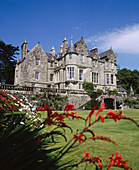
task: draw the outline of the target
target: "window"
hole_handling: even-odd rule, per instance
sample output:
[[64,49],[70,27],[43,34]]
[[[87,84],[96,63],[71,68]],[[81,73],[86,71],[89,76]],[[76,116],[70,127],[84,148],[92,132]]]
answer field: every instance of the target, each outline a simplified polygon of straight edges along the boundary
[[39,65],[40,59],[38,58],[36,58],[36,65]]
[[53,62],[51,60],[50,67],[53,67]]
[[81,54],[80,58],[83,63],[84,60],[84,56],[82,55]]
[[79,80],[83,80],[83,70],[79,70]]
[[109,83],[109,74],[106,74],[106,81],[108,85]]
[[16,70],[16,77],[18,77],[18,70]]
[[92,82],[94,83],[98,83],[98,73],[92,72]]
[[57,75],[57,81],[60,81],[60,72],[58,72]]
[[109,62],[107,60],[105,64],[106,68],[110,67],[109,66]]
[[72,59],[72,54],[69,54],[69,59]]
[[81,83],[79,83],[79,89],[83,89],[83,84]]
[[113,62],[111,68],[114,69],[114,64]]
[[97,75],[97,82],[95,83],[98,83],[98,73],[96,73]]
[[94,72],[92,72],[92,82],[94,82]]
[[35,79],[38,80],[39,80],[39,72],[35,72]]
[[79,89],[81,89],[81,83],[79,83]]
[[53,74],[50,74],[50,81],[53,81]]
[[68,70],[69,79],[75,78],[74,77],[74,67],[69,67]]
[[96,75],[98,74],[94,73],[94,83],[96,83]]
[[111,76],[111,84],[113,84],[114,83],[113,78],[113,73]]

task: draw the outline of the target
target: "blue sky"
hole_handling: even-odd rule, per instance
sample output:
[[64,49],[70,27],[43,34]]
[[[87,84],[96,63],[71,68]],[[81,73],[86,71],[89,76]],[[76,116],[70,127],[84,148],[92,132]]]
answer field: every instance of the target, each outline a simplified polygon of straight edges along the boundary
[[23,41],[26,40],[28,44],[28,48],[31,49],[37,44],[38,40],[45,51],[49,52],[53,45],[58,53],[59,49],[65,37],[70,41],[71,34],[73,37],[73,41],[76,42],[83,36],[84,39],[90,51],[93,46],[97,46],[100,52],[107,50],[112,47],[115,53],[118,57],[117,63],[120,64],[121,68],[135,69],[139,69],[139,0],[0,0],[0,39],[9,44],[20,47]]

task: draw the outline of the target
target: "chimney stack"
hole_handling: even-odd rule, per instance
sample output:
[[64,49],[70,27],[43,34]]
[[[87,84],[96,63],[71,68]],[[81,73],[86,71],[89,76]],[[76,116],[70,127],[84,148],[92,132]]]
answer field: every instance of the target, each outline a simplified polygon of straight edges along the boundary
[[27,43],[25,39],[21,46],[21,60],[26,56],[27,52]]
[[60,51],[61,55],[63,52],[63,44],[61,44]]
[[96,55],[98,55],[98,48],[97,47],[93,47],[92,49],[91,47],[90,53],[92,57]]
[[66,53],[68,48],[68,40],[66,40],[66,36],[63,42],[63,53]]
[[51,50],[51,54],[54,56],[55,56],[55,52],[54,45]]

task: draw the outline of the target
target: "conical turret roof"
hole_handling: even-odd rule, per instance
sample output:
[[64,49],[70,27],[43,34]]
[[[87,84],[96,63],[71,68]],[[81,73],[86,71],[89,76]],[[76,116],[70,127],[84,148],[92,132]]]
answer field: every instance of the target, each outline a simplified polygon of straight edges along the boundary
[[67,53],[77,53],[77,52],[73,43],[73,41],[71,37],[71,42],[69,47],[68,48]]

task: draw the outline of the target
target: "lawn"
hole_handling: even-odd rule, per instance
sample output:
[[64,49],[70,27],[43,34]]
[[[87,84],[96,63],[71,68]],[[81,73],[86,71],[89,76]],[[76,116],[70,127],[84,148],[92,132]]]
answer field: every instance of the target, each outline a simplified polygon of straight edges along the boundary
[[[68,162],[69,160],[73,160],[74,163],[80,161],[82,158],[85,149],[87,153],[88,152],[93,156],[102,156],[102,159],[104,163],[106,163],[107,158],[111,156],[111,153],[119,152],[124,158],[124,160],[128,160],[128,166],[132,167],[135,170],[139,169],[139,128],[132,121],[126,120],[121,120],[117,122],[115,122],[112,120],[107,120],[103,123],[99,122],[92,127],[93,131],[95,131],[95,135],[109,137],[117,143],[119,145],[114,145],[113,143],[109,143],[105,141],[102,141],[98,140],[94,141],[91,139],[82,144],[76,148],[75,148],[73,152],[71,152],[64,156],[63,160],[62,158],[62,163]],[[76,129],[82,130],[84,126],[84,121],[82,120],[67,120],[67,124],[71,126],[73,129],[75,135]],[[139,110],[125,110],[123,115],[134,119],[135,120],[139,123]],[[90,111],[77,111],[78,115],[82,116],[82,117],[86,118],[89,112]],[[66,132],[66,136],[67,136],[69,141],[73,136],[73,133],[72,135],[68,129]],[[61,138],[59,138],[59,141],[63,140],[62,144],[63,146],[67,143]],[[108,111],[106,110],[101,113],[102,115]],[[84,169],[83,165],[78,168],[80,169]],[[92,169],[92,164],[89,168],[87,169]],[[93,121],[94,117],[92,117]]]

